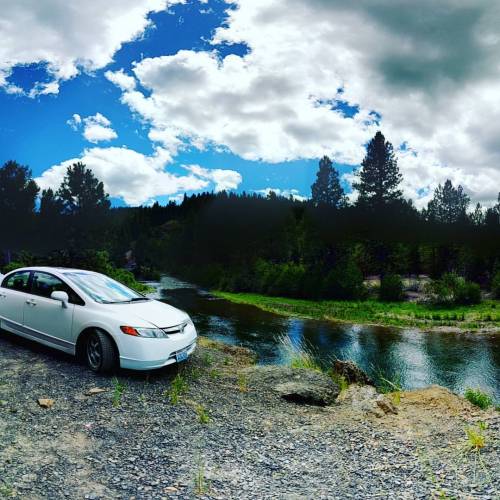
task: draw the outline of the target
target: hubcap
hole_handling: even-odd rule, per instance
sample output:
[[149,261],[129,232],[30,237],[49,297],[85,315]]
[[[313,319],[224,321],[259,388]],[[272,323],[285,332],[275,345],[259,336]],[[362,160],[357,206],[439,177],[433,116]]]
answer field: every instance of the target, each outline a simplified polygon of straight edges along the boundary
[[100,341],[97,336],[93,335],[90,338],[87,344],[87,357],[90,367],[97,370],[100,366],[102,357],[102,352],[101,345]]

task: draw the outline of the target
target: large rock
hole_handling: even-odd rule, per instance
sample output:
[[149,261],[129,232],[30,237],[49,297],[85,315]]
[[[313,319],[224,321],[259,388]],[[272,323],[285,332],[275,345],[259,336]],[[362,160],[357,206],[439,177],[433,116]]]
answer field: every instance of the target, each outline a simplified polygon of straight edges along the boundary
[[373,380],[361,369],[352,361],[348,360],[344,361],[340,360],[335,360],[332,368],[333,372],[339,375],[344,377],[349,384],[368,385],[374,386]]
[[381,417],[387,414],[397,414],[398,410],[390,399],[386,395],[377,393],[375,387],[367,385],[363,386],[352,384],[336,399],[338,403],[351,405],[355,409],[364,413],[372,414],[378,417]]
[[319,406],[325,406],[333,403],[341,390],[332,380],[329,376],[318,371],[306,369],[298,369],[274,365],[272,366],[255,366],[243,370],[248,380],[250,386],[256,387],[260,390],[270,389],[284,399],[293,402],[300,404],[307,404]]

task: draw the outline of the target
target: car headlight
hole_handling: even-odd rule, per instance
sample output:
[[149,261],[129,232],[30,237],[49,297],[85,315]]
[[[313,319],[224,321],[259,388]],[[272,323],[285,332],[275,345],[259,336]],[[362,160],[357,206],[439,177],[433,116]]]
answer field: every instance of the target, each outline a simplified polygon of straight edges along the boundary
[[128,335],[139,337],[148,338],[169,338],[168,334],[161,329],[157,328],[145,328],[139,327],[121,326],[120,328],[122,332]]

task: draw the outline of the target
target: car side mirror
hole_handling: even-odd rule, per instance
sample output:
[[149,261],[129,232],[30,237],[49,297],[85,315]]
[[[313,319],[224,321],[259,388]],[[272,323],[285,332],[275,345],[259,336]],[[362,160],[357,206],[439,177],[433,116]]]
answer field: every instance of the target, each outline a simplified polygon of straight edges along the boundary
[[69,297],[67,293],[63,291],[55,291],[51,293],[51,299],[60,301],[62,304],[63,309],[68,307]]

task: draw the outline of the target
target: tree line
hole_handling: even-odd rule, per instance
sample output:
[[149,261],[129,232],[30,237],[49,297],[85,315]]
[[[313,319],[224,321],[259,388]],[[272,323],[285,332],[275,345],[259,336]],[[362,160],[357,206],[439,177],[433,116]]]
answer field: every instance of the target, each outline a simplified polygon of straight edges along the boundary
[[33,179],[29,168],[10,161],[0,168],[0,247],[4,264],[13,259],[61,265],[82,265],[95,259],[95,252],[106,251],[118,267],[126,266],[149,278],[157,271],[167,271],[210,287],[239,291],[250,291],[298,297],[362,298],[364,294],[363,278],[373,274],[385,276],[427,274],[436,278],[448,273],[456,273],[489,289],[500,271],[500,196],[497,204],[487,210],[478,205],[473,207],[462,186],[454,186],[449,180],[436,188],[432,199],[424,210],[417,210],[411,201],[404,198],[401,189],[402,175],[392,146],[379,131],[369,143],[353,187],[357,195],[356,202],[350,202],[341,184],[339,173],[328,156],[321,158],[309,201],[302,201],[278,196],[271,192],[267,197],[244,193],[203,193],[185,197],[182,203],[143,207],[113,208],[103,185],[85,165],[79,163],[69,166],[61,185],[57,190],[48,189],[41,192]]

